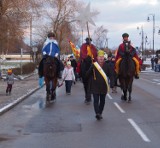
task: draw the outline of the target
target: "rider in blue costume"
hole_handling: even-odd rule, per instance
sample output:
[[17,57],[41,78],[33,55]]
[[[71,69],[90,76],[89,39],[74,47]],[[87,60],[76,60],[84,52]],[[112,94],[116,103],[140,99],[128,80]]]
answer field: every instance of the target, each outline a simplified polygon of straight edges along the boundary
[[57,41],[55,39],[55,34],[52,32],[51,31],[48,35],[48,37],[43,46],[42,51],[43,57],[41,61],[40,62],[38,72],[40,78],[44,77],[43,76],[43,65],[44,61],[48,56],[55,57],[57,66],[57,76],[60,77],[60,63],[59,59],[60,51]]

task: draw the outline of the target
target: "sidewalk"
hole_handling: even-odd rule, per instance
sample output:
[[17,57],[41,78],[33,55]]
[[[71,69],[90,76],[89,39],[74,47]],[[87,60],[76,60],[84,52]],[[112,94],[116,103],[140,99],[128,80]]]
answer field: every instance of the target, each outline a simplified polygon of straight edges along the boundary
[[13,86],[11,95],[6,96],[6,90],[7,84],[2,78],[0,81],[0,115],[7,111],[17,104],[22,101],[29,95],[30,95],[38,89],[39,89],[38,80],[38,74],[35,73],[31,75],[27,77],[26,77],[22,80],[15,80],[15,82]]

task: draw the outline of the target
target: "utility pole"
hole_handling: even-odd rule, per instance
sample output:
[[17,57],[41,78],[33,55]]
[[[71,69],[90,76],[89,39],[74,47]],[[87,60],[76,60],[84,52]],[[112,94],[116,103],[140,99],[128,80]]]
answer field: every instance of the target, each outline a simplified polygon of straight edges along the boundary
[[30,15],[30,47],[32,47],[32,15]]
[[152,28],[153,36],[153,57],[154,55],[154,41],[155,29],[155,14],[149,14],[147,19],[147,21],[150,21],[150,17],[149,16],[152,16],[153,24],[153,30]]
[[[138,34],[141,34],[141,45],[142,51],[142,55],[143,57],[144,47],[144,35],[143,26],[141,26],[141,30],[142,31]],[[137,28],[138,31],[140,28],[138,27]]]

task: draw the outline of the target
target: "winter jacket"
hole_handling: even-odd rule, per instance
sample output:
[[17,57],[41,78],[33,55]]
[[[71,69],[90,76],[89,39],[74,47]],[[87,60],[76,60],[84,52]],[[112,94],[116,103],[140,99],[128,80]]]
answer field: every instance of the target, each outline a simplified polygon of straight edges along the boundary
[[54,57],[59,55],[60,53],[60,49],[59,49],[57,41],[53,39],[47,39],[45,43],[44,44],[42,51],[43,55],[48,55]]
[[[87,72],[86,75],[86,79],[89,79],[89,85],[88,87],[91,93],[94,94],[106,94],[107,92],[107,86],[105,81],[101,74],[99,72],[93,64],[92,64],[90,68]],[[106,63],[105,61],[102,67],[103,70],[107,77],[109,74],[109,68],[107,64]],[[94,80],[94,76],[95,74],[95,78]]]
[[75,77],[73,69],[73,67],[68,68],[67,66],[66,66],[63,71],[62,75],[62,79],[65,80],[71,80],[75,81]]
[[11,74],[9,75],[8,73],[6,77],[7,84],[12,84],[13,86],[14,82],[14,74],[13,73]]

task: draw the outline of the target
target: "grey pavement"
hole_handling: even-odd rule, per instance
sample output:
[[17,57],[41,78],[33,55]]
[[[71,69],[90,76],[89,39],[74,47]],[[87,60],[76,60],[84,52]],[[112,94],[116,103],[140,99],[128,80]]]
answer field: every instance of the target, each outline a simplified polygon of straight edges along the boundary
[[30,75],[24,77],[24,79],[20,80],[15,80],[15,83],[13,85],[11,95],[6,95],[6,91],[7,83],[2,79],[0,79],[0,115],[4,113],[15,106],[16,105],[22,101],[28,96],[35,92],[36,90],[40,89],[38,83],[38,77],[37,73],[34,73]]

